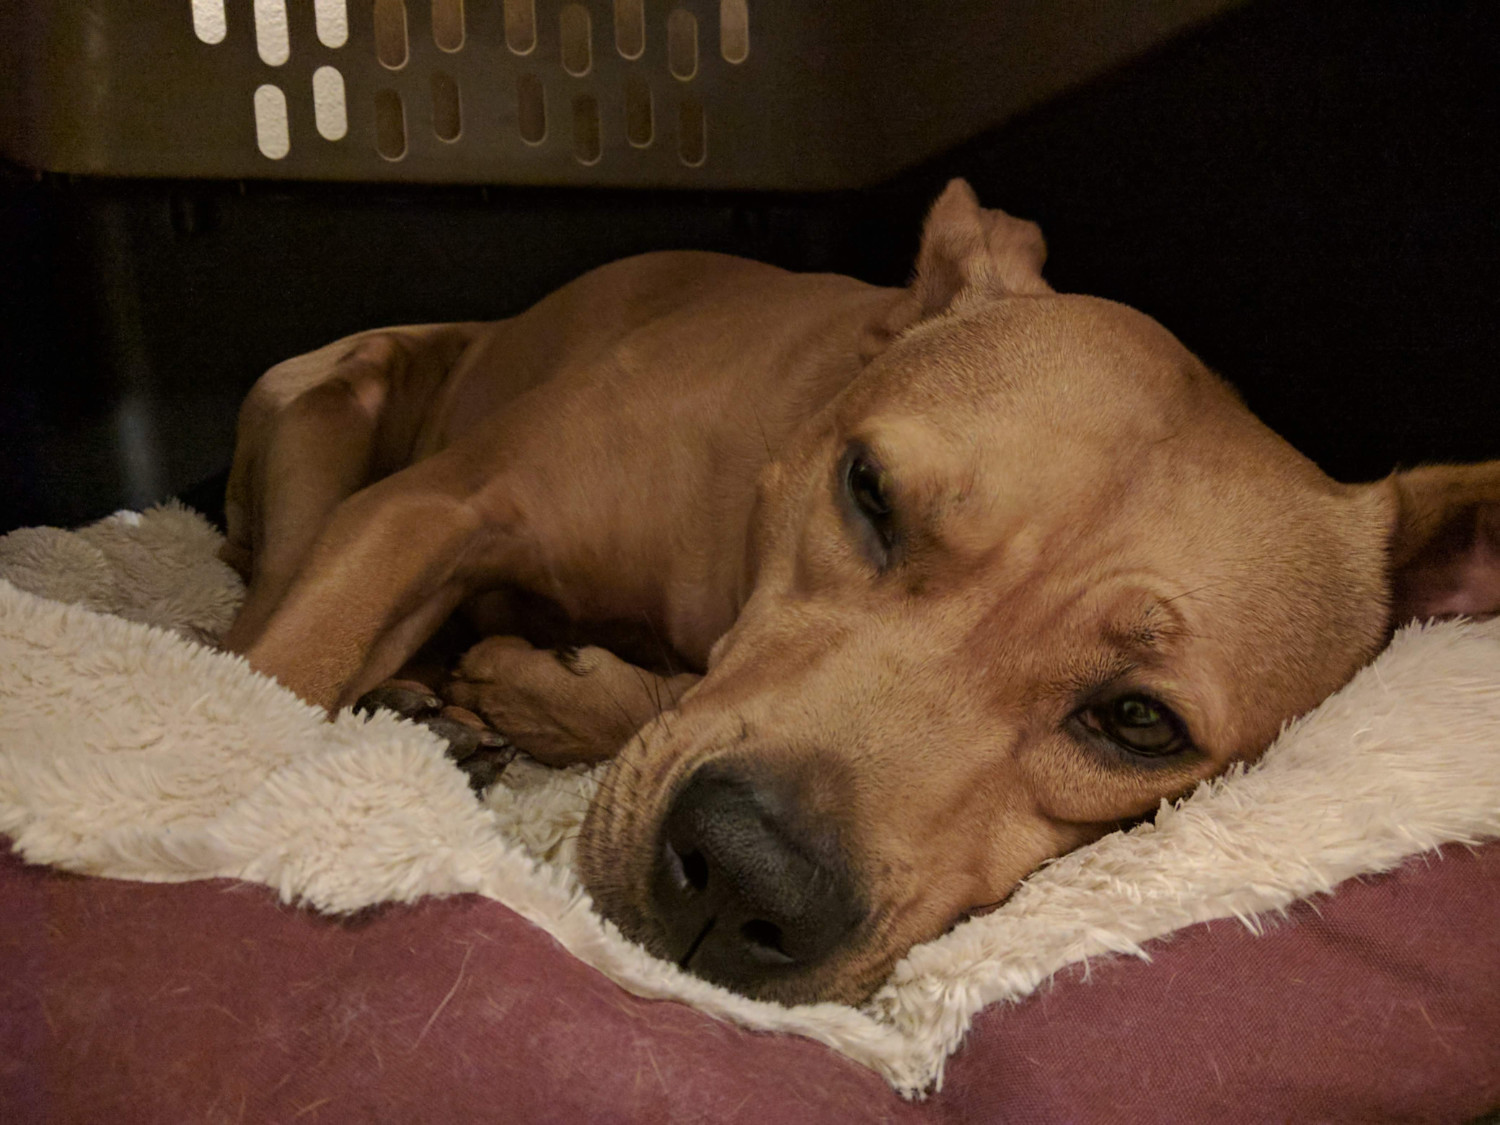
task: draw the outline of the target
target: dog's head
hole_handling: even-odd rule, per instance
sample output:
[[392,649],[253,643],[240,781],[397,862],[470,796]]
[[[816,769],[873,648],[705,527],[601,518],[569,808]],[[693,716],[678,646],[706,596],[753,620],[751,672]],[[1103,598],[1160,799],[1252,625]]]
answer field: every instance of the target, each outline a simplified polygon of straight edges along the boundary
[[603,909],[652,950],[741,993],[786,1001],[864,998],[911,946],[1000,901],[1037,865],[1142,816],[1234,763],[1259,756],[1283,724],[1339,688],[1410,616],[1500,611],[1500,466],[1420,470],[1367,487],[1336,484],[1256,420],[1226,387],[1156,322],[1110,301],[1054,294],[1040,276],[1044,248],[1036,227],[979,207],[966,183],[954,182],[929,216],[913,286],[873,333],[868,367],[761,475],[742,614],[713,650],[708,674],[689,695],[627,748],[584,831],[584,877]]

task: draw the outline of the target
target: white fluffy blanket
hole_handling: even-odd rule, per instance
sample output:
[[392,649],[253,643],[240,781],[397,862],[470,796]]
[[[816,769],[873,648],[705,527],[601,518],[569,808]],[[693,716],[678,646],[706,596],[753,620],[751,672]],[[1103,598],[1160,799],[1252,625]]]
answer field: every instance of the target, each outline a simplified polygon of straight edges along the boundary
[[431,894],[474,892],[500,900],[552,934],[571,952],[639,995],[677,998],[749,1027],[810,1035],[883,1074],[908,1096],[940,1084],[945,1062],[983,1005],[1022,998],[1066,964],[1112,952],[1145,956],[1141,943],[1191,923],[1233,915],[1254,929],[1258,915],[1441,844],[1500,835],[1500,624],[1451,623],[1404,630],[1377,661],[1319,709],[1288,729],[1258,767],[1201,787],[1130,833],[1113,835],[1040,869],[1003,907],[913,951],[863,1010],[823,1003],[791,1009],[738,998],[645,955],[594,914],[571,869],[571,841],[596,782],[587,772],[551,771],[518,759],[482,806],[425,729],[384,715],[365,720],[346,712],[331,722],[240,660],[202,645],[226,626],[242,592],[234,575],[214,558],[219,536],[193,513],[165,506],[140,515],[121,514],[78,532],[31,528],[0,538],[0,829],[27,859],[93,875],[159,881],[228,877],[269,884],[284,897],[335,912]]

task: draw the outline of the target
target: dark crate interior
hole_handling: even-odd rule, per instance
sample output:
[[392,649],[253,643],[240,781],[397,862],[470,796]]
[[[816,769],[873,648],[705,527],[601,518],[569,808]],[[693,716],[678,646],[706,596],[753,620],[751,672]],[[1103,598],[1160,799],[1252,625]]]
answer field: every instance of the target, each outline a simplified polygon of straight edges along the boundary
[[984,202],[1042,222],[1052,250],[1048,274],[1055,287],[1119,299],[1156,317],[1239,387],[1253,410],[1339,479],[1369,479],[1414,462],[1500,458],[1500,118],[1495,70],[1500,24],[1494,4],[1255,3],[936,159],[862,191],[816,195],[105,180],[36,175],[12,166],[0,173],[0,482],[0,530],[40,523],[67,525],[183,492],[208,509],[217,503],[212,479],[228,465],[237,403],[256,376],[272,363],[355,330],[387,323],[504,317],[593,265],[646,249],[697,248],[740,253],[797,269],[836,270],[888,285],[905,281],[923,209],[949,175],[968,176]]

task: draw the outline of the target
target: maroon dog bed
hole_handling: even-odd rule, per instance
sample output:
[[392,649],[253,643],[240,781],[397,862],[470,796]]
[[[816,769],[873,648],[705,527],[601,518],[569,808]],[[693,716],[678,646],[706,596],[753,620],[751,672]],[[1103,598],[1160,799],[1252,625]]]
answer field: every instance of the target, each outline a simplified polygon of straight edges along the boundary
[[217,881],[164,885],[85,879],[0,860],[0,1099],[7,1122],[432,1121],[1075,1121],[1469,1120],[1500,1105],[1500,843],[1415,859],[1389,875],[1345,883],[1334,896],[1298,905],[1257,937],[1233,920],[1196,926],[1150,944],[1151,962],[1114,958],[1067,970],[1024,1003],[987,1008],[948,1067],[944,1087],[924,1102],[903,1102],[880,1077],[821,1045],[793,1036],[747,1032],[677,1003],[634,998],[497,902],[472,896],[434,899],[339,921],[279,905],[267,888]]

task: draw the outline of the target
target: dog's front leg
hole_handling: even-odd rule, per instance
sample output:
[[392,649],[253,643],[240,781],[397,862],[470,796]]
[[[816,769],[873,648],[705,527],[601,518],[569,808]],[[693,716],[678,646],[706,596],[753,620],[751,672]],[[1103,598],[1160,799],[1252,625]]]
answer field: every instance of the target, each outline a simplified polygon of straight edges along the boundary
[[615,756],[643,726],[675,707],[681,698],[702,677],[686,673],[664,677],[624,661],[600,647],[541,650],[516,637],[490,637],[469,650],[460,661],[454,677],[441,693],[449,702],[477,713],[514,745],[549,766],[601,761]]
[[491,547],[505,539],[503,524],[487,518],[463,487],[468,475],[457,459],[440,454],[367,488],[342,503],[315,542],[307,560],[262,631],[244,653],[253,667],[272,676],[307,700],[332,711],[354,702],[366,691],[395,673],[471,591],[477,576],[493,563]]

